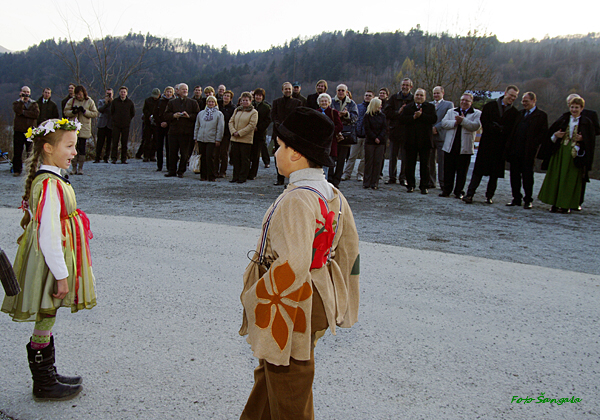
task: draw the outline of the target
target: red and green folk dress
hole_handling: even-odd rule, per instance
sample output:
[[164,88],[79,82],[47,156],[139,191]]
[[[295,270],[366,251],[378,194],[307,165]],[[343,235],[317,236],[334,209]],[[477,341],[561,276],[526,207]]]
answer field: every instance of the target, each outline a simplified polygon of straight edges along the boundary
[[[73,313],[83,309],[90,309],[96,305],[95,281],[93,273],[89,245],[89,240],[92,236],[88,219],[84,212],[77,208],[75,193],[69,181],[60,176],[58,168],[43,165],[32,183],[29,203],[32,219],[26,229],[18,249],[14,264],[14,270],[22,291],[17,296],[5,297],[1,310],[11,316],[14,321],[40,321],[46,316],[54,316],[59,307],[69,307]],[[55,274],[60,278],[67,277],[69,292],[64,299],[56,299],[51,295],[57,291]],[[40,247],[40,242],[50,245]],[[46,256],[42,250],[47,249]],[[61,255],[65,262],[60,261]]]

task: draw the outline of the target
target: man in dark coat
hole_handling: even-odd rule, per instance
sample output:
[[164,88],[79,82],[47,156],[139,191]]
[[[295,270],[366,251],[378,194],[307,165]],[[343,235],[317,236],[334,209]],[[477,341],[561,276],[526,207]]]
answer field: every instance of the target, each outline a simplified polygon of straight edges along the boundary
[[508,85],[503,96],[494,101],[490,101],[483,107],[481,121],[483,130],[471,179],[466,196],[462,198],[467,204],[471,204],[476,191],[481,182],[483,176],[489,176],[486,194],[486,203],[491,204],[497,185],[498,178],[504,178],[505,155],[504,155],[507,138],[511,135],[516,118],[520,112],[512,105],[517,98],[519,90],[515,85]]
[[405,78],[402,82],[401,87],[401,91],[391,96],[388,100],[384,109],[384,113],[389,122],[390,134],[389,178],[386,184],[395,184],[397,179],[396,168],[397,170],[397,161],[400,154],[401,166],[400,173],[398,177],[402,185],[407,185],[405,171],[406,156],[405,155],[404,143],[406,134],[405,126],[400,123],[400,118],[406,106],[414,102],[414,97],[411,92],[413,85],[411,79]]
[[[292,85],[289,81],[282,84],[282,90],[283,96],[274,100],[271,110],[271,118],[273,122],[273,126],[274,152],[278,149],[278,144],[276,140],[279,132],[277,130],[279,126],[297,107],[301,106],[301,101],[292,97]],[[284,183],[285,177],[277,172],[277,182],[273,185],[283,185]],[[276,159],[274,164],[277,164]]]
[[37,122],[38,127],[42,122],[51,119],[58,119],[59,117],[58,107],[57,107],[56,103],[51,100],[51,88],[45,88],[42,96],[37,101],[40,112]]
[[414,191],[416,185],[415,176],[416,163],[418,154],[420,161],[420,183],[419,187],[422,194],[427,194],[429,186],[429,155],[434,146],[432,136],[432,126],[436,123],[437,117],[435,107],[433,104],[426,102],[426,93],[424,89],[417,89],[414,95],[414,101],[406,106],[400,117],[400,122],[405,128],[405,140],[404,144],[406,151],[406,168],[407,190],[410,193]]
[[[536,95],[532,92],[526,92],[522,98],[523,109],[518,112],[512,133],[507,142],[506,153],[507,160],[510,164],[510,178],[513,200],[506,206],[520,206],[523,198],[525,209],[531,209],[533,198],[534,170],[535,158],[540,145],[547,134],[548,126],[547,114],[536,106]],[[521,180],[525,196],[521,195]]]
[[155,146],[154,148],[156,133],[156,123],[154,115],[156,113],[161,92],[157,87],[152,90],[151,96],[145,99],[142,111],[142,119],[143,123],[142,130],[142,141],[136,154],[136,158],[139,159],[143,157],[143,162],[156,161],[155,154]]
[[25,147],[28,154],[31,151],[32,143],[26,140],[25,134],[29,128],[35,126],[40,113],[37,102],[31,100],[30,96],[31,92],[29,86],[22,86],[19,99],[13,103],[14,118],[13,125],[13,176],[20,176],[22,169],[22,159],[23,147]]
[[302,106],[306,106],[307,98],[302,95],[301,94],[301,85],[299,81],[297,81],[293,83],[293,88],[292,97],[301,101],[302,105]]
[[108,164],[108,159],[111,152],[112,138],[112,117],[110,111],[114,93],[112,88],[107,88],[105,92],[105,98],[98,100],[98,108],[99,116],[96,124],[97,130],[96,157],[94,161],[95,163],[99,163],[102,155],[102,150],[105,144],[106,145],[104,155],[104,162]]
[[267,130],[271,122],[271,106],[264,100],[265,96],[265,90],[261,88],[258,88],[253,91],[254,99],[252,102],[253,107],[258,111],[258,120],[253,139],[250,156],[251,162],[251,166],[247,180],[254,180],[257,175],[261,152],[263,147],[266,143]]
[[328,88],[327,82],[324,80],[319,80],[316,84],[315,88],[317,93],[310,94],[306,99],[306,106],[312,109],[318,110],[319,106],[318,101],[318,96],[322,93],[326,93]]
[[64,119],[64,109],[66,105],[67,102],[75,96],[74,90],[75,90],[76,85],[72,83],[71,82],[68,86],[68,94],[61,102],[61,114]]
[[[164,115],[164,119],[170,122],[168,135],[169,137],[169,172],[163,176],[170,177],[176,176],[183,179],[183,174],[186,170],[189,157],[190,146],[193,142],[193,136],[196,118],[200,110],[197,100],[188,98],[188,85],[182,82],[179,86],[179,97],[171,100],[167,103],[167,108]],[[179,166],[177,166],[178,160],[179,160]],[[179,154],[181,154],[180,161]]]
[[128,88],[122,85],[119,89],[119,97],[111,102],[110,112],[113,126],[112,133],[113,137],[112,141],[111,162],[116,165],[119,143],[121,147],[121,164],[127,164],[127,151],[130,128],[131,121],[135,115],[135,106],[132,100],[128,96]]

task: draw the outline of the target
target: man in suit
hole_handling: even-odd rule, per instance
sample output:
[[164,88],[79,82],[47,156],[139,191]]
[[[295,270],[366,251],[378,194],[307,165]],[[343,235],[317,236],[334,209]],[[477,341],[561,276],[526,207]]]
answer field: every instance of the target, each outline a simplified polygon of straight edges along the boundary
[[[600,125],[598,115],[596,111],[584,108],[581,113],[581,115],[587,117],[592,123],[595,132],[595,136],[591,145],[591,151],[586,149],[586,153],[591,153],[592,155],[591,159],[593,163],[593,157],[595,146],[595,139],[600,133]],[[585,194],[586,184],[590,182],[588,172],[593,168],[587,168],[587,170],[584,178],[584,182],[582,186],[580,204],[582,204],[584,200]],[[576,97],[580,97],[580,95],[574,93],[567,96],[567,106],[569,106],[571,100]],[[571,209],[577,211],[581,211],[581,205],[576,209]]]
[[312,109],[318,110],[319,104],[317,102],[318,96],[322,93],[326,93],[328,88],[327,82],[324,80],[319,80],[316,84],[315,88],[316,92],[312,94],[308,95],[306,102],[306,106]]
[[[510,164],[510,180],[513,199],[507,206],[520,206],[523,200],[525,209],[531,209],[533,198],[534,170],[535,158],[540,145],[547,134],[548,126],[547,114],[536,106],[536,95],[532,92],[526,92],[522,98],[523,109],[518,112],[512,134],[507,141],[506,150],[507,160]],[[521,195],[521,181],[525,195]]]
[[448,111],[442,121],[441,127],[444,131],[444,144],[442,149],[444,165],[444,185],[439,197],[449,197],[453,190],[455,197],[459,198],[464,195],[464,188],[471,158],[474,152],[474,145],[476,133],[481,127],[481,111],[472,108],[473,99],[473,95],[469,93],[464,93],[460,99],[460,106],[454,109]]
[[14,118],[13,125],[13,176],[20,176],[22,169],[22,158],[24,146],[28,155],[32,147],[32,142],[28,141],[25,135],[29,128],[36,126],[37,119],[40,113],[38,104],[30,98],[31,92],[29,86],[23,86],[20,92],[19,99],[13,103]]
[[515,85],[509,85],[506,89],[504,95],[494,101],[490,101],[483,107],[481,119],[483,130],[473,171],[467,193],[463,200],[466,204],[472,204],[476,190],[480,184],[483,176],[489,176],[486,194],[486,204],[493,204],[492,198],[496,190],[498,178],[504,178],[505,155],[504,155],[507,138],[511,135],[515,120],[519,112],[513,105],[518,95],[519,90]]
[[[292,92],[293,88],[291,82],[285,82],[282,86],[282,92],[283,96],[274,100],[271,109],[271,119],[273,123],[273,130],[272,134],[274,141],[273,155],[279,146],[277,142],[278,130],[279,125],[293,112],[295,108],[301,106],[301,101],[292,97]],[[284,185],[285,177],[277,172],[277,182],[273,185]],[[277,166],[277,161],[275,158],[275,163]]]
[[40,112],[37,121],[38,126],[43,122],[49,119],[58,119],[59,117],[58,107],[57,107],[56,103],[51,100],[51,89],[47,87],[43,91],[43,95],[37,101]]
[[435,106],[436,112],[437,120],[433,128],[434,149],[430,152],[429,167],[430,173],[429,188],[435,188],[436,184],[436,159],[437,161],[437,176],[439,183],[440,189],[444,190],[444,154],[443,149],[445,138],[445,132],[442,126],[442,121],[448,111],[454,107],[452,102],[444,100],[444,88],[441,86],[436,86],[433,90],[433,95],[434,101],[430,102]]
[[409,193],[413,192],[416,186],[415,175],[417,156],[418,155],[420,159],[420,183],[419,187],[422,194],[427,194],[429,185],[429,170],[428,166],[430,153],[433,148],[432,127],[435,123],[437,119],[434,105],[425,101],[426,99],[426,90],[418,88],[414,95],[414,102],[406,106],[400,118],[400,122],[405,128],[405,140],[404,144],[406,152],[406,169],[407,191]]
[[389,178],[386,184],[395,184],[397,179],[396,173],[398,156],[400,155],[401,161],[401,166],[400,173],[398,177],[402,185],[407,185],[405,170],[405,163],[406,159],[404,146],[405,136],[405,127],[400,123],[400,119],[406,106],[414,102],[414,98],[411,92],[413,84],[411,79],[405,78],[401,84],[401,91],[393,95],[389,98],[383,111],[389,121],[390,133],[390,147],[391,145],[389,160]]

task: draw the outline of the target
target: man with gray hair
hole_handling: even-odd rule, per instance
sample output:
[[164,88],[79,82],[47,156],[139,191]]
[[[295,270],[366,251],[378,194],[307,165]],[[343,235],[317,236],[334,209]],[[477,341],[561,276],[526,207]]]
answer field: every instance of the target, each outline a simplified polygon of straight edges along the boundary
[[336,90],[337,94],[332,102],[331,107],[338,111],[343,127],[342,136],[345,137],[337,143],[337,154],[335,170],[330,169],[328,175],[328,181],[338,188],[342,177],[346,160],[350,153],[350,146],[357,143],[356,136],[355,126],[358,119],[358,109],[356,103],[347,95],[348,89],[345,84],[339,84]]
[[[165,110],[164,119],[170,122],[168,135],[169,137],[169,172],[164,175],[166,177],[172,177],[176,176],[182,178],[185,171],[189,157],[190,144],[192,144],[195,124],[197,115],[200,111],[198,103],[196,100],[188,98],[188,85],[184,83],[179,83],[179,96],[169,101]],[[181,154],[181,158],[179,159],[179,154]],[[177,164],[179,160],[179,166]]]
[[30,127],[35,127],[40,113],[38,104],[30,99],[31,93],[29,86],[22,86],[19,99],[13,103],[14,118],[13,127],[13,176],[20,176],[22,169],[22,161],[23,147],[25,147],[28,154],[31,149],[31,143],[26,140],[25,134]]
[[454,107],[453,103],[444,99],[444,88],[441,86],[436,86],[433,90],[433,95],[434,101],[430,102],[434,105],[436,110],[437,120],[433,127],[433,133],[434,149],[430,152],[429,167],[430,173],[429,188],[435,188],[436,182],[436,161],[437,163],[437,177],[440,189],[444,190],[444,153],[443,148],[445,141],[445,131],[442,125],[442,121],[448,111]]

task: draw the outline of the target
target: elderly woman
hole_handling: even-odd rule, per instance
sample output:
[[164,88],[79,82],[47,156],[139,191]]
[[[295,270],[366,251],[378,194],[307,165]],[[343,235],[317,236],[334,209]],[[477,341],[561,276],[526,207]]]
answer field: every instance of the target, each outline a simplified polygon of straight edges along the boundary
[[593,155],[594,129],[592,122],[586,117],[581,114],[585,105],[583,98],[575,97],[569,103],[569,112],[562,115],[550,128],[548,133],[552,135],[542,145],[538,156],[543,159],[542,169],[548,169],[538,197],[541,201],[552,206],[550,211],[568,214],[571,209],[578,209],[580,204],[582,187],[589,168],[591,168]]
[[252,105],[252,94],[249,92],[243,92],[240,97],[240,106],[237,107],[229,122],[229,128],[231,135],[231,158],[233,166],[233,176],[230,182],[244,183],[247,180],[250,168],[250,158],[254,132],[258,122],[258,113]]
[[194,135],[194,140],[198,143],[201,156],[200,181],[215,181],[214,160],[214,156],[215,146],[220,145],[224,132],[224,116],[219,110],[216,97],[211,95],[206,100],[206,108],[199,113],[196,120]]
[[75,96],[67,101],[64,110],[64,116],[70,119],[76,119],[83,125],[78,133],[77,146],[77,151],[78,155],[76,157],[77,167],[73,167],[71,174],[83,175],[82,171],[86,155],[86,142],[92,135],[92,119],[97,117],[99,113],[93,100],[88,97],[86,89],[80,85],[75,87],[74,94]]
[[155,147],[157,155],[157,171],[162,171],[163,165],[163,148],[165,149],[166,154],[167,170],[169,163],[169,156],[168,137],[169,123],[163,118],[166,110],[167,104],[174,96],[174,88],[168,85],[164,90],[162,95],[159,100],[156,114],[157,134]]
[[[334,158],[337,157],[337,141],[339,135],[343,129],[343,125],[338,111],[332,108],[331,107],[331,102],[332,100],[330,95],[326,93],[321,93],[317,98],[317,102],[319,106],[317,110],[321,112],[327,116],[333,121],[334,125],[334,133],[333,140],[331,146],[330,156]],[[325,176],[327,179],[328,172],[330,168],[324,167]]]
[[387,124],[385,115],[381,112],[382,106],[382,101],[378,98],[373,98],[369,103],[363,121],[366,136],[365,141],[365,169],[363,183],[363,188],[367,188],[378,189],[379,175],[381,173],[387,139]]

